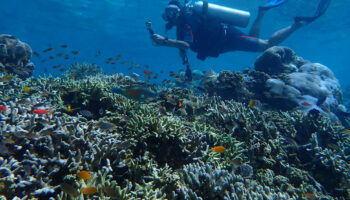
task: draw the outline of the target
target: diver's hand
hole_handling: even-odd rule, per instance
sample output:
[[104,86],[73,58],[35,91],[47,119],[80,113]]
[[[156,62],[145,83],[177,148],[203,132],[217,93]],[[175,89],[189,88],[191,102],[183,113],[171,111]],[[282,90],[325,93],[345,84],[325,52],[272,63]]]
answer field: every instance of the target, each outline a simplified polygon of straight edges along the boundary
[[152,34],[151,37],[153,44],[157,46],[164,45],[165,43],[165,37],[162,36],[158,34]]

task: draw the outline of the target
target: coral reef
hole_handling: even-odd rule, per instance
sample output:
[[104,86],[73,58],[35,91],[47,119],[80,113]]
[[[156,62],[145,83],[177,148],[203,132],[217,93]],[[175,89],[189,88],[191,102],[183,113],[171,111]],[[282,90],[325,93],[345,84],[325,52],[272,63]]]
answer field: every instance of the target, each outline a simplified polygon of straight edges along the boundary
[[33,63],[29,61],[32,55],[32,50],[29,45],[19,40],[15,37],[11,35],[4,34],[0,36],[0,70],[11,74],[15,74],[19,76],[19,77],[23,79],[27,78],[31,76],[33,72],[35,67]]
[[[271,105],[255,106],[247,102],[252,99],[258,99],[265,103],[269,101],[269,97],[262,92],[270,92],[265,82],[281,82],[305,93],[302,87],[291,84],[289,75],[295,73],[308,73],[330,79],[329,87],[336,86],[328,69],[321,65],[303,63],[292,72],[288,66],[294,59],[288,60],[286,56],[296,56],[286,49],[285,57],[281,62],[285,64],[285,76],[274,75],[255,70],[246,70],[240,73],[226,71],[219,73],[201,74],[199,80],[209,94],[200,94],[196,91],[186,88],[157,88],[122,74],[87,76],[71,79],[72,73],[56,78],[48,77],[21,79],[17,76],[2,82],[0,93],[1,110],[0,117],[0,196],[9,199],[19,198],[30,199],[169,199],[177,200],[196,199],[348,199],[349,195],[348,187],[350,178],[350,131],[321,112],[305,112],[301,109],[291,109],[279,110]],[[159,94],[150,101],[137,101],[112,92],[112,88],[122,88],[139,86],[151,88]],[[339,105],[341,97],[337,87],[329,89]],[[217,146],[224,146],[224,152],[216,152],[211,149]],[[77,175],[84,170],[90,174],[88,178],[83,178]],[[0,79],[5,80],[2,73]]]

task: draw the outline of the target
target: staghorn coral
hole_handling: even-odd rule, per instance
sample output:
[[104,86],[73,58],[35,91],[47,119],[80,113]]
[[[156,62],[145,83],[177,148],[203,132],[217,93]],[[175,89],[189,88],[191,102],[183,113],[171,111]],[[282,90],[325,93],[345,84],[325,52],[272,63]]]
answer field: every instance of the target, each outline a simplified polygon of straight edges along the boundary
[[202,162],[186,165],[180,175],[181,179],[181,189],[177,190],[180,199],[250,199],[296,199],[295,197],[291,196],[287,193],[281,192],[277,189],[272,189],[267,186],[263,186],[252,180],[246,179],[239,175],[235,175],[232,171],[223,170],[219,168],[215,168],[210,164],[205,164]]
[[[218,198],[236,199],[240,197],[253,198],[266,198],[270,195],[283,198],[305,198],[305,193],[312,192],[319,198],[337,199],[345,199],[347,195],[345,187],[350,173],[346,165],[349,155],[348,136],[338,125],[326,120],[325,116],[314,114],[308,115],[300,111],[286,112],[269,111],[251,107],[234,101],[224,101],[218,97],[196,96],[192,91],[175,88],[164,90],[164,96],[152,102],[140,103],[110,92],[112,87],[121,87],[143,84],[121,75],[112,76],[98,76],[80,80],[45,77],[21,81],[16,77],[2,86],[1,97],[8,110],[0,113],[1,137],[0,143],[7,151],[1,154],[1,166],[10,170],[11,175],[4,179],[0,179],[0,188],[2,188],[1,180],[10,179],[5,183],[6,189],[11,188],[11,193],[6,193],[6,198],[45,198],[54,197],[71,199],[67,193],[61,193],[63,183],[74,186],[80,198],[93,198],[144,199],[154,198],[181,199],[200,199],[205,191],[195,191],[186,181],[181,168],[189,166],[195,167],[197,161],[201,167],[207,166],[202,161],[211,162],[210,169],[214,172],[219,169],[221,176],[214,175],[210,172],[202,172],[198,169],[190,171],[195,174],[208,174],[214,186],[206,191],[222,191],[221,182],[230,176],[235,184],[226,191],[236,191],[237,194],[226,192]],[[103,112],[98,121],[81,116],[78,111],[68,112],[65,108],[71,101],[65,99],[67,92],[73,92],[79,99],[79,106],[91,105],[90,109],[103,108]],[[162,103],[171,101],[165,97],[174,93],[185,106],[168,110],[165,115],[159,112]],[[98,191],[95,195],[87,196],[79,194],[81,187],[88,184],[97,187]],[[74,174],[83,169],[91,172],[95,177],[90,181],[78,180]],[[227,154],[210,154],[209,148],[215,145],[227,145]],[[33,107],[51,110],[47,115],[37,115],[32,112]],[[23,86],[30,87],[32,92],[26,93],[22,91]],[[110,128],[101,127],[102,121],[111,124]],[[333,181],[324,182],[332,176]],[[191,110],[187,107],[197,107]],[[27,187],[31,189],[22,190]]]
[[75,63],[70,66],[62,75],[62,77],[67,78],[74,77],[74,79],[83,79],[88,77],[89,76],[93,76],[100,75],[104,73],[101,67],[100,67],[95,64],[88,63],[84,62],[85,63]]

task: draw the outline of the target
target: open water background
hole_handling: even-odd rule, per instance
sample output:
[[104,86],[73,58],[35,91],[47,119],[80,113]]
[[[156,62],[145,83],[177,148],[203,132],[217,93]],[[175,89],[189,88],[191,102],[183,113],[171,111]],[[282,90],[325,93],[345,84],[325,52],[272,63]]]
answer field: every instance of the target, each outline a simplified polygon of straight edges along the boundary
[[[117,73],[122,72],[126,74],[133,72],[142,73],[142,69],[127,70],[128,66],[118,64],[116,71],[112,66],[105,63],[106,58],[122,54],[124,61],[150,66],[149,70],[156,72],[163,70],[167,76],[169,70],[176,71],[183,68],[177,50],[168,48],[156,47],[152,45],[147,31],[145,27],[145,21],[151,20],[154,30],[160,34],[164,34],[164,22],[160,16],[169,1],[163,0],[31,0],[0,0],[0,34],[10,34],[29,44],[35,52],[40,53],[41,58],[32,57],[32,61],[36,64],[35,76],[43,75],[46,67],[54,76],[62,73],[52,68],[53,65],[63,64],[67,67],[74,62],[87,62],[96,63],[109,73]],[[332,69],[344,89],[350,84],[349,76],[350,72],[350,0],[333,0],[327,12],[316,21],[304,27],[296,32],[281,45],[290,47],[300,56],[312,62],[319,62]],[[280,7],[270,10],[265,16],[260,37],[266,39],[275,31],[292,23],[294,15],[313,15],[319,0],[291,0]],[[241,52],[228,53],[217,58],[210,58],[203,62],[195,58],[195,53],[191,52],[189,57],[194,69],[207,70],[212,69],[217,72],[223,70],[230,70],[239,71],[248,67],[252,68],[256,57],[261,53]],[[256,16],[258,5],[267,2],[262,0],[212,0],[208,2],[250,11],[252,15],[250,26]],[[58,58],[41,63],[41,59],[60,53],[68,53],[72,50],[79,50],[80,52],[76,59],[65,60]],[[55,51],[44,54],[42,51],[50,46],[55,47]],[[64,50],[57,46],[66,44],[70,47]],[[103,53],[98,57],[94,57],[98,49]],[[168,34],[170,38],[174,37],[174,30]],[[249,27],[243,31],[248,32]]]

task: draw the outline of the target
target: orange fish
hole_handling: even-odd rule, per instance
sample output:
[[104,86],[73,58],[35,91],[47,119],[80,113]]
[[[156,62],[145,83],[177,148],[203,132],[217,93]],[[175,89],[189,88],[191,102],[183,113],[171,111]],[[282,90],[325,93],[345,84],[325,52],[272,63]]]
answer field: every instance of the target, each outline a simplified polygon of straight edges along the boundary
[[91,195],[97,192],[97,188],[93,187],[84,187],[86,188],[82,188],[81,191],[83,194],[87,195]]
[[88,171],[84,170],[80,171],[76,176],[79,178],[84,179],[86,180],[91,179],[92,176],[91,175]]
[[39,115],[41,115],[46,114],[50,112],[49,110],[40,109],[36,109],[32,112]]
[[152,73],[147,70],[144,70],[144,73],[148,76],[150,76]]
[[311,107],[313,105],[307,102],[302,102],[302,105],[305,106]]
[[1,105],[0,106],[0,110],[4,112],[7,110],[6,107],[7,106]]
[[211,148],[213,152],[218,153],[224,153],[226,150],[226,148],[222,146],[216,146],[212,148]]
[[178,102],[178,106],[181,107],[182,107],[183,103],[182,105],[182,102]]

